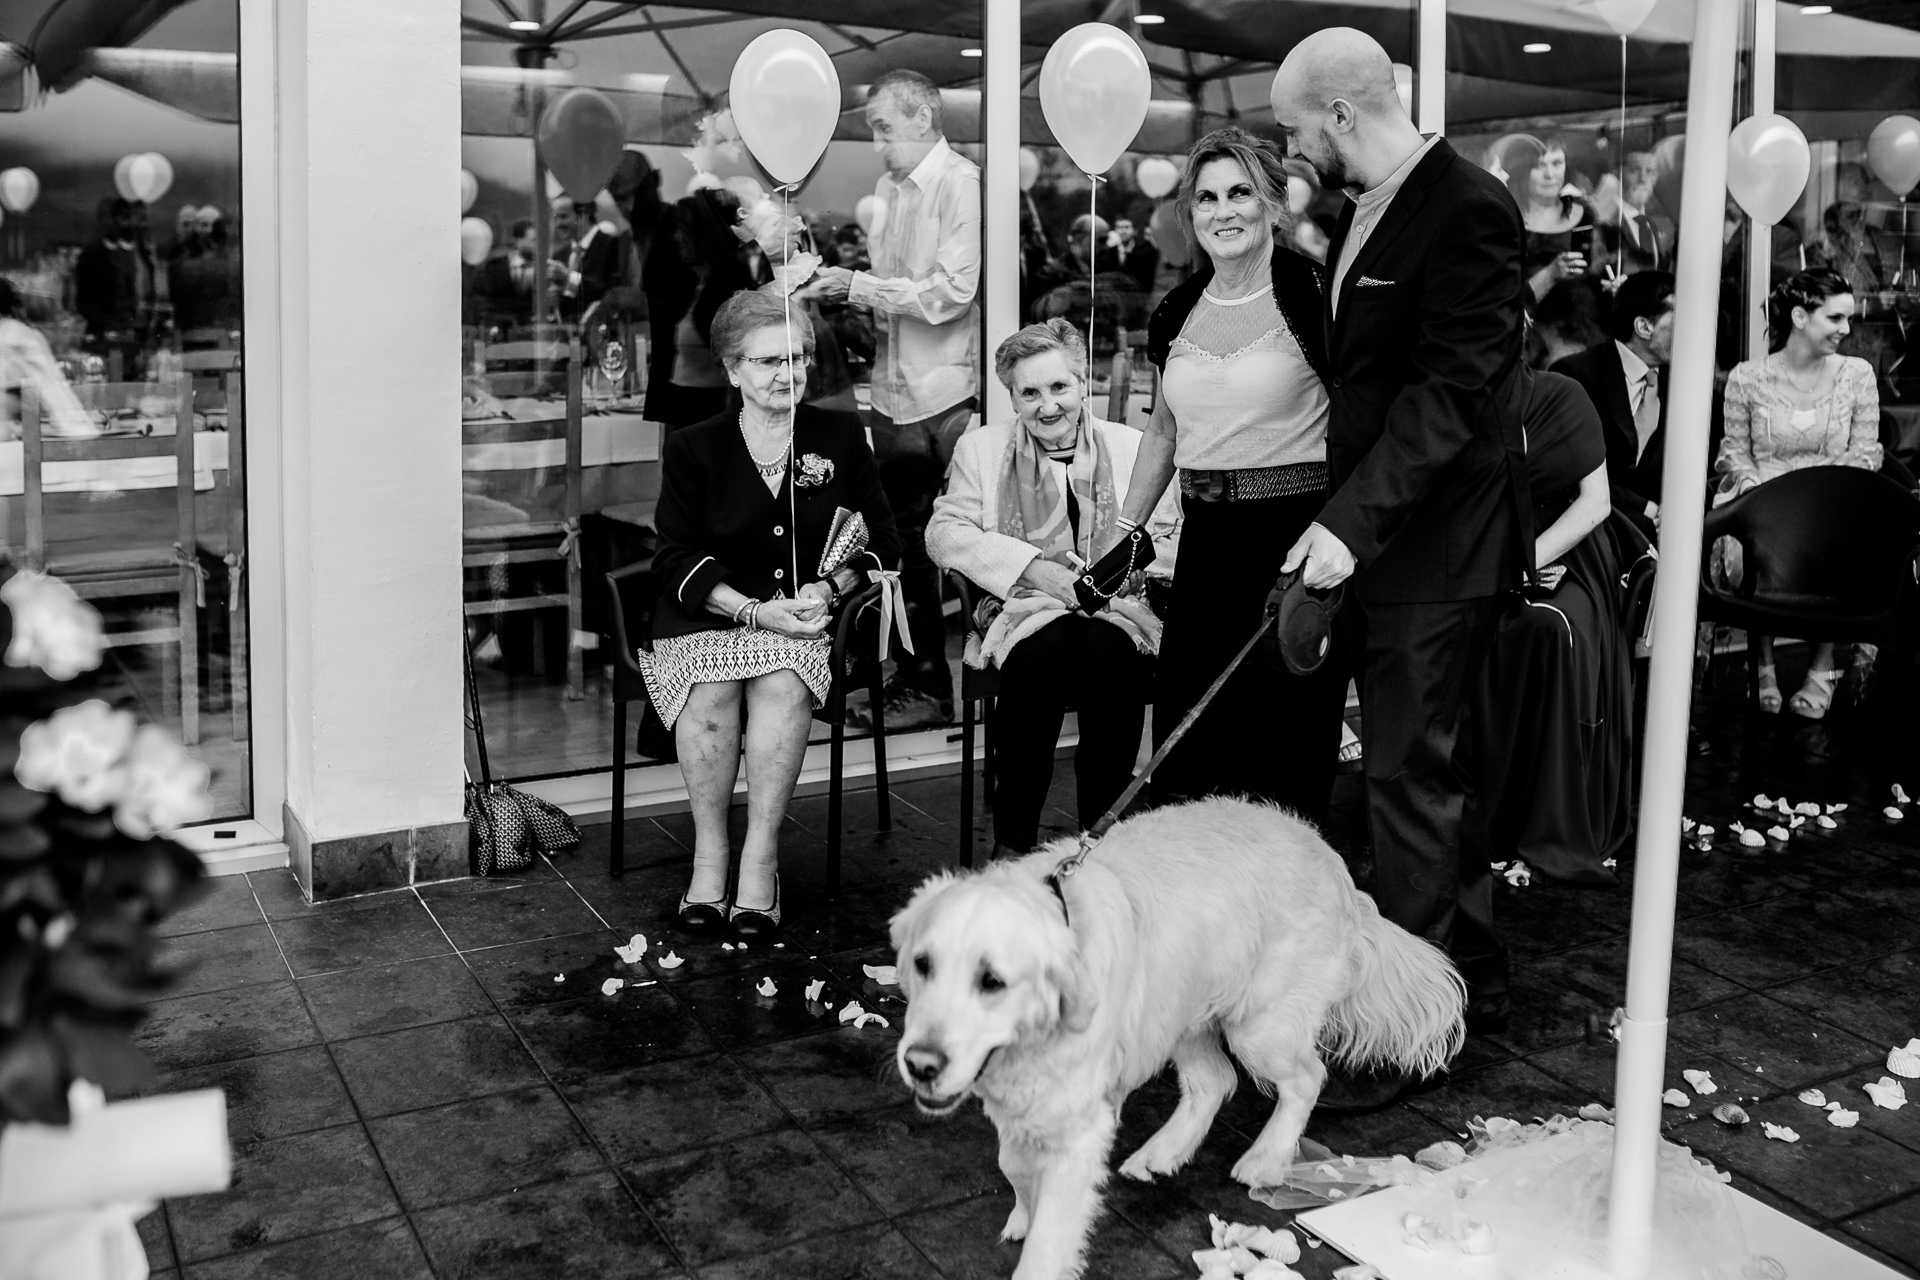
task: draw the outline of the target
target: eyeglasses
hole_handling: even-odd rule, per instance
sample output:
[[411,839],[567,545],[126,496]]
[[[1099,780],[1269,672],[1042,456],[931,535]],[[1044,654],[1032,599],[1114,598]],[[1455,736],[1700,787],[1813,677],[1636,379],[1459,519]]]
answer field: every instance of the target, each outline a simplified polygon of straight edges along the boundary
[[[770,373],[785,366],[789,359],[783,355],[759,357],[741,357],[740,362],[750,366],[761,372]],[[810,367],[812,360],[811,356],[795,351],[793,358],[793,365],[803,368]]]

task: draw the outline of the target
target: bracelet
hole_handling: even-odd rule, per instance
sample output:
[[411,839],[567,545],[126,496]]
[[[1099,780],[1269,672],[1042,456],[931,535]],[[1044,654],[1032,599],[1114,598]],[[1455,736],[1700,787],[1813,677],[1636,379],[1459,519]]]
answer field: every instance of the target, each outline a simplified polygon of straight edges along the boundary
[[763,602],[755,599],[750,605],[747,611],[746,627],[750,630],[759,630],[757,619],[758,610]]
[[1118,528],[1125,532],[1132,532],[1140,528],[1140,524],[1123,516],[1118,516],[1115,522]]
[[737,625],[742,625],[743,616],[759,601],[748,599],[737,608],[732,616],[732,621]]

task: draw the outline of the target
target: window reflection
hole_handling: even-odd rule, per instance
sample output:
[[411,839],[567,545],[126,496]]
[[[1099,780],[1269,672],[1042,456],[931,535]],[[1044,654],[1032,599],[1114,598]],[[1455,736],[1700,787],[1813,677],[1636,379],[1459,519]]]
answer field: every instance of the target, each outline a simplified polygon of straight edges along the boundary
[[62,6],[49,0],[13,0],[0,8],[0,544],[15,561],[59,574],[104,612],[112,644],[102,673],[105,697],[139,703],[143,716],[168,725],[211,770],[215,818],[250,812],[240,203],[236,0],[203,0],[139,6]]

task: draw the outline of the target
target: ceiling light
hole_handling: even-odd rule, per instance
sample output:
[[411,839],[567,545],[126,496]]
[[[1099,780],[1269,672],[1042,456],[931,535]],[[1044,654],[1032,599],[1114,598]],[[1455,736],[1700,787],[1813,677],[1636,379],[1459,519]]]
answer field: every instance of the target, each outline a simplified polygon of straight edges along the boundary
[[979,58],[983,57],[983,50],[979,48],[965,48],[960,51],[960,56],[967,58]]
[[1162,24],[1166,21],[1164,16],[1155,14],[1137,14],[1132,18],[1137,25],[1153,25]]
[[1801,6],[1799,11],[1802,15],[1811,16],[1821,16],[1833,13],[1833,6],[1826,4],[1811,4]]
[[522,32],[532,32],[541,30],[542,24],[535,21],[524,19],[511,20],[507,25],[510,30]]
[[1552,48],[1551,43],[1537,42],[1523,44],[1523,52],[1529,54],[1537,54],[1550,52]]

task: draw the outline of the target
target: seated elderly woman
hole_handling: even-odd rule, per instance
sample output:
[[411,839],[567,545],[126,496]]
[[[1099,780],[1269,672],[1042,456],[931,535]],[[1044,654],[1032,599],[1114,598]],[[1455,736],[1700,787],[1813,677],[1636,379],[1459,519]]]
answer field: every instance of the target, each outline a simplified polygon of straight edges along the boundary
[[[1079,821],[1088,826],[1125,790],[1140,744],[1162,625],[1141,594],[1118,594],[1096,614],[1080,613],[1073,584],[1097,548],[1114,543],[1140,436],[1136,430],[1096,419],[1085,403],[1088,356],[1085,340],[1071,323],[1058,319],[1024,328],[1001,344],[995,355],[995,372],[1012,396],[1018,421],[979,427],[958,440],[945,494],[938,499],[926,533],[929,555],[940,567],[958,571],[995,597],[982,606],[983,640],[972,662],[1001,669],[1001,690],[994,709],[995,854],[1024,852],[1035,845],[1066,707],[1077,708],[1081,736],[1075,760]],[[1164,496],[1147,524],[1156,557],[1147,574],[1164,578],[1173,572],[1179,509]]]
[[[838,600],[867,580],[867,572],[896,562],[899,543],[863,427],[855,415],[802,404],[815,334],[802,317],[789,325],[786,299],[772,288],[737,293],[720,306],[711,328],[714,357],[740,396],[740,407],[668,435],[656,519],[661,595],[653,616],[651,650],[639,653],[650,697],[662,721],[674,730],[695,824],[694,872],[677,913],[688,929],[713,929],[728,921],[743,936],[769,932],[781,922],[777,837],[806,749],[811,717],[829,691],[829,616]],[[870,535],[865,552],[827,578],[817,572],[838,509],[862,515]],[[736,885],[729,893],[730,850],[727,814],[740,764],[744,709],[749,816]]]

